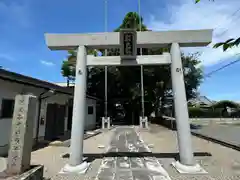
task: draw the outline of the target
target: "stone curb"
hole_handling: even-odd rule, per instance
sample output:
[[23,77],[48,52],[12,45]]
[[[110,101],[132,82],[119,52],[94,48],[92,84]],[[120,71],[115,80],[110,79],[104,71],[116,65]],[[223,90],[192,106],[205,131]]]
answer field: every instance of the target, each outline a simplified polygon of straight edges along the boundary
[[33,167],[34,168],[26,172],[19,177],[19,180],[41,180],[43,179],[43,175],[44,167],[41,165],[37,166]]
[[214,138],[198,133],[191,131],[191,134],[195,136],[209,141],[222,145],[226,147],[231,148],[235,150],[240,151],[240,146],[235,145],[221,140]]
[[9,175],[5,172],[1,172],[0,178],[1,180],[5,179],[14,180],[43,180],[44,178],[43,179],[44,166],[42,165],[31,165],[30,169],[23,173],[19,175],[11,176]]

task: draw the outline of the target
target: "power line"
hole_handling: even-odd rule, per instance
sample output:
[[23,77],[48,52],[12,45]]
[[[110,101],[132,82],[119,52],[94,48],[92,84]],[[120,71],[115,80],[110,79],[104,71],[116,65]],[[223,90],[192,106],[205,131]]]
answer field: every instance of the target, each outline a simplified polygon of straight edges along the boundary
[[[231,15],[226,18],[226,20],[234,16],[239,12],[240,12],[240,7],[238,7],[238,9],[231,14]],[[221,33],[216,36],[219,37],[226,33],[229,29],[228,27],[227,29],[226,29]],[[215,30],[220,27],[221,27],[221,24],[223,23],[218,24],[215,28],[212,29]],[[207,46],[209,47],[212,43],[211,43]]]
[[[225,19],[228,19],[235,16],[239,11],[240,13],[240,7],[235,11],[228,17]],[[225,30],[221,33],[217,35],[219,37],[225,34],[229,29],[228,27],[226,30]],[[218,26],[214,28],[214,30],[218,28],[219,28],[219,24]],[[229,20],[231,21],[234,19]]]
[[[208,78],[209,77],[215,73],[229,66],[231,66],[231,65],[236,63],[240,61],[240,59],[238,59],[236,60],[231,62],[211,72],[205,75],[204,78]],[[235,11],[227,18],[225,19],[228,19],[234,16],[239,12],[240,12],[240,7]],[[219,37],[226,33],[229,29],[228,27],[227,29],[223,31],[223,32],[218,35],[217,36]],[[220,25],[220,24],[213,29],[216,30]],[[211,42],[208,46],[211,44],[212,44]],[[237,55],[240,54],[239,52],[238,54],[235,55]],[[237,17],[239,17],[238,15]],[[231,20],[232,22],[232,19]]]
[[[234,16],[240,11],[240,7],[235,11],[231,14],[231,15],[226,18],[227,19],[228,19]],[[221,26],[221,22],[219,25],[214,28],[214,30],[220,27]]]
[[[221,37],[223,35],[227,32],[228,32],[229,28],[230,27],[227,28],[221,33],[217,35],[217,37]],[[236,19],[240,18],[240,14],[237,16],[236,16],[235,20],[238,20]],[[232,20],[229,22],[231,22],[235,19],[230,19]],[[237,11],[240,11],[240,7],[239,10]]]
[[[239,59],[233,61],[217,69],[213,71],[212,71],[204,76],[204,78],[210,77],[210,76],[219,71],[226,68],[227,67],[228,67],[240,61],[240,57]],[[239,54],[235,54],[238,55],[240,54],[240,53],[237,53]]]

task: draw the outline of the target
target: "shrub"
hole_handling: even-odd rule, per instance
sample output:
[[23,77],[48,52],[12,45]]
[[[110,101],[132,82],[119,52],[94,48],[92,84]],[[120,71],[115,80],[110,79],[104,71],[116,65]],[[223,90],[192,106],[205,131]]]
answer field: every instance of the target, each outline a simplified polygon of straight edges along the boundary
[[239,108],[240,107],[239,104],[232,101],[227,100],[224,100],[220,101],[212,105],[213,108],[223,108],[227,107],[234,108]]
[[188,108],[189,110],[189,117],[192,118],[217,118],[223,116],[221,115],[222,113],[222,109],[218,108],[219,109],[206,108],[194,107],[190,107]]

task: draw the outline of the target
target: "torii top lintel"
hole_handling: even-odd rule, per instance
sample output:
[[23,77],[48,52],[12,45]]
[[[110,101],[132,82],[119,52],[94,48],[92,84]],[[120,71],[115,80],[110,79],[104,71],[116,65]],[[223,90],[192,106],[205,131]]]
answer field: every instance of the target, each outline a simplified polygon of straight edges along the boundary
[[[204,29],[202,30],[186,30],[172,31],[168,31],[152,32],[154,31],[137,32],[137,47],[140,48],[165,47],[169,45],[174,42],[178,42],[181,47],[196,47],[207,46],[212,40],[213,29]],[[55,34],[45,33],[45,37],[47,45],[51,50],[68,50],[75,49],[79,46],[83,45],[94,49],[109,48],[120,47],[120,40],[119,36],[120,36],[119,32],[108,32],[106,33],[100,33],[78,34]]]

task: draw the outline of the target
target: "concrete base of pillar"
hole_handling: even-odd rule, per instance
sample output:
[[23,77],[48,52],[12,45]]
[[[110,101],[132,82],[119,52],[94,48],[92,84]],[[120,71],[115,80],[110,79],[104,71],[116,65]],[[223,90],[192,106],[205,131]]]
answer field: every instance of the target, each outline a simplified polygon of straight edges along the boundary
[[110,117],[102,117],[102,129],[108,128],[109,130],[111,126],[110,123]]
[[198,164],[196,164],[192,166],[187,166],[182,164],[178,161],[176,161],[172,163],[173,167],[175,167],[178,172],[182,174],[207,174],[207,172]]
[[146,117],[140,117],[139,120],[140,128],[144,128],[148,129],[148,118]]
[[85,174],[88,169],[90,165],[91,164],[85,161],[82,162],[82,163],[76,166],[72,166],[68,164],[67,164],[63,167],[59,173],[60,174]]

